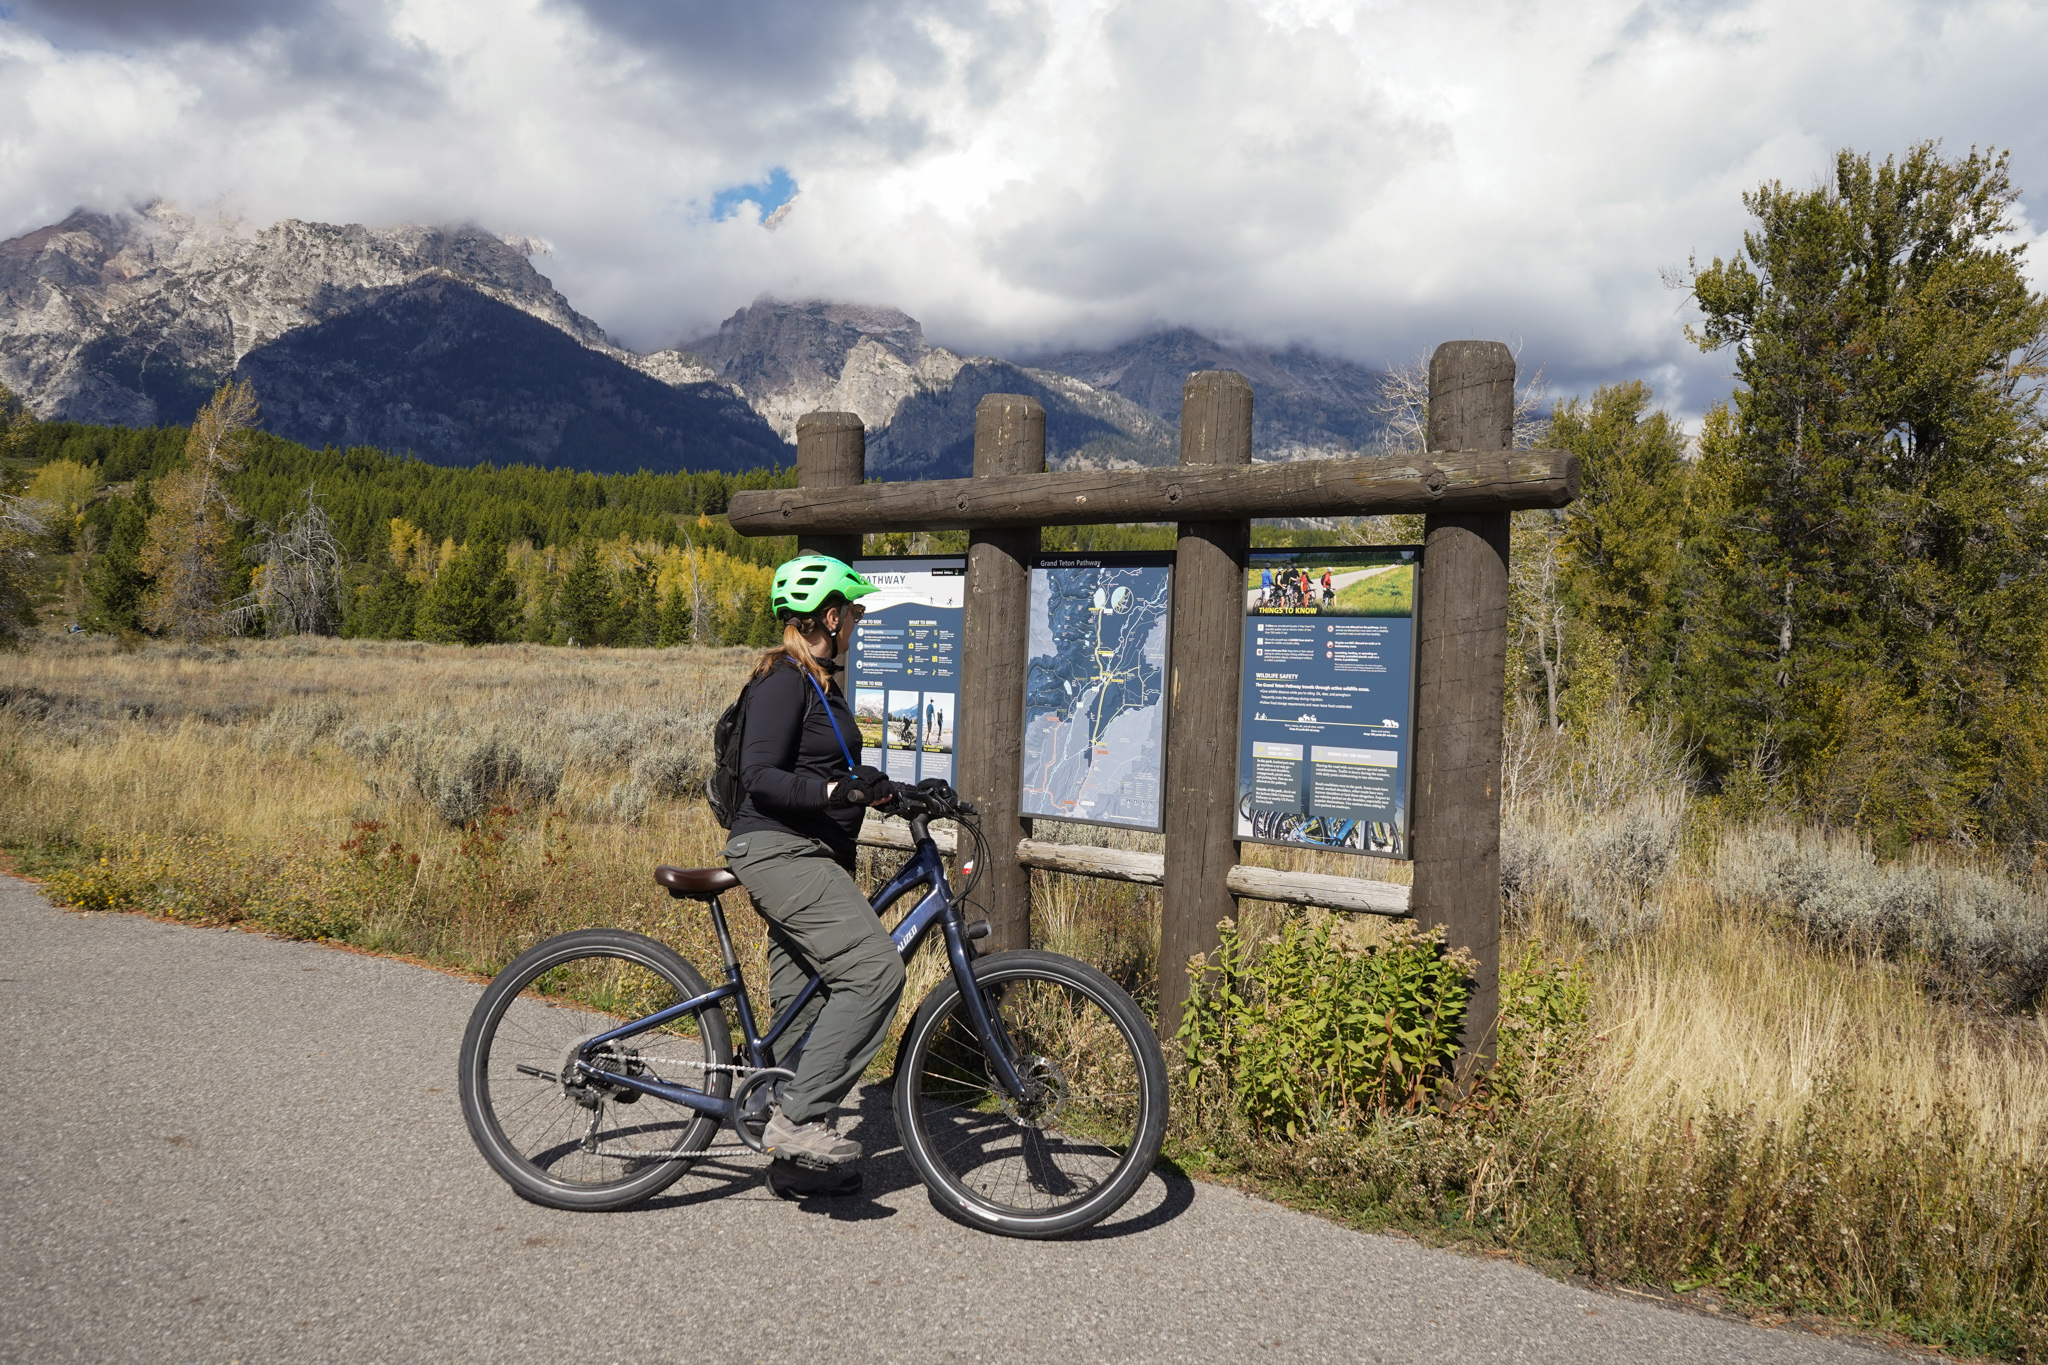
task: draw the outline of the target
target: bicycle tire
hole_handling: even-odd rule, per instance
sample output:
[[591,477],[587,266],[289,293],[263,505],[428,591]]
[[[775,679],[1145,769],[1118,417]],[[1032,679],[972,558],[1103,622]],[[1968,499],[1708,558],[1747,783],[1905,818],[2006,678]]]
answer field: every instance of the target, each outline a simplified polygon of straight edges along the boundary
[[912,1164],[942,1206],[973,1226],[1003,1235],[1039,1239],[1069,1235],[1104,1219],[1127,1202],[1153,1168],[1164,1139],[1167,1114],[1166,1067],[1150,1023],[1129,995],[1093,967],[1056,954],[1024,949],[977,959],[975,981],[1033,1076],[1045,1084],[1047,1098],[1032,1106],[1017,1105],[998,1090],[967,1020],[957,982],[949,975],[921,1002],[900,1047],[892,1102],[900,1136]]
[[[639,934],[593,928],[556,936],[525,952],[491,982],[472,1013],[461,1047],[458,1086],[466,1124],[484,1159],[524,1198],[547,1207],[587,1211],[613,1210],[641,1202],[681,1179],[721,1126],[716,1119],[648,1095],[596,1083],[565,1089],[557,1073],[576,1042],[707,991],[701,975],[673,949]],[[729,1030],[722,1009],[712,1004],[664,1028],[628,1041],[611,1054],[611,1067],[727,1096],[733,1073],[708,1068],[732,1063]]]

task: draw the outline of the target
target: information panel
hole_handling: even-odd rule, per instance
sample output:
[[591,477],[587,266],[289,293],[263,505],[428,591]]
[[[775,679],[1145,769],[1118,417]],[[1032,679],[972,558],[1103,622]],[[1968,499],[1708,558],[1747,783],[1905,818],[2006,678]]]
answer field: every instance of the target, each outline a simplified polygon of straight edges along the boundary
[[1047,554],[1036,557],[1031,573],[1022,773],[1021,811],[1024,815],[1148,830],[1160,829],[1166,669],[1171,609],[1171,553]]
[[1413,618],[1418,548],[1362,547],[1341,549],[1253,552],[1247,574],[1238,757],[1239,837],[1257,842],[1325,848],[1396,858],[1411,857],[1408,824],[1413,683]]
[[965,558],[920,556],[853,560],[851,565],[879,589],[860,600],[866,614],[857,626],[845,683],[859,724],[863,762],[885,770],[896,781],[913,782],[932,776],[951,782],[958,696],[957,681],[965,582]]

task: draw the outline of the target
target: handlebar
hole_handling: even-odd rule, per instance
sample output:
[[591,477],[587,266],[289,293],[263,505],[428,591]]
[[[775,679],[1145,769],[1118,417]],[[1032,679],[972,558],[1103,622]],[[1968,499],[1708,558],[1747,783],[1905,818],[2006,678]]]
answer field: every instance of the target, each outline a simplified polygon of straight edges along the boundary
[[950,785],[938,778],[928,778],[917,784],[895,783],[892,787],[892,799],[881,813],[908,818],[913,815],[921,815],[927,818],[975,818],[977,813],[974,807],[962,799]]
[[967,879],[954,895],[957,901],[965,903],[980,879],[989,852],[975,808],[942,779],[928,778],[917,784],[894,784],[891,801],[881,809],[881,813],[907,819],[914,839],[920,842],[929,837],[929,821],[935,818],[949,818],[956,821],[972,842],[974,851],[964,864]]

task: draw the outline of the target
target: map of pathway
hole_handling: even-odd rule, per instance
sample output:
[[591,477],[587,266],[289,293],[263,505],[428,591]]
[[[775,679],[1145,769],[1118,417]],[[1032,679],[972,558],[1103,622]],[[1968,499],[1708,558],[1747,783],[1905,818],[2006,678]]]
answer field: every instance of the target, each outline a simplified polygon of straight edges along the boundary
[[1085,564],[1034,568],[1025,710],[1023,813],[1152,829],[1158,823],[1170,569],[1162,565]]

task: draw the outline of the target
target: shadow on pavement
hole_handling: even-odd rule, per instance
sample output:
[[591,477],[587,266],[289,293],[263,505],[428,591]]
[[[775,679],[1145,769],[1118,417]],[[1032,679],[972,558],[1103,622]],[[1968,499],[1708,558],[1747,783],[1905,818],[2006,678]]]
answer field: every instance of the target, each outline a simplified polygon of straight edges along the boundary
[[[880,1202],[882,1197],[908,1189],[925,1188],[904,1153],[894,1118],[890,1084],[866,1084],[858,1091],[857,1125],[848,1125],[863,1147],[863,1189],[859,1195],[807,1198],[790,1202],[801,1212],[843,1222],[875,1221],[895,1216],[897,1209]],[[664,1193],[627,1211],[647,1212],[696,1206],[765,1186],[766,1164],[741,1165],[712,1157],[691,1169],[688,1190]],[[1192,1206],[1196,1185],[1174,1162],[1161,1158],[1153,1173],[1165,1188],[1159,1203],[1134,1216],[1120,1211],[1108,1220],[1063,1239],[1077,1241],[1112,1239],[1150,1231],[1174,1220]],[[935,1197],[929,1197],[932,1209],[956,1223],[985,1232]],[[1145,1197],[1143,1185],[1134,1200]]]

